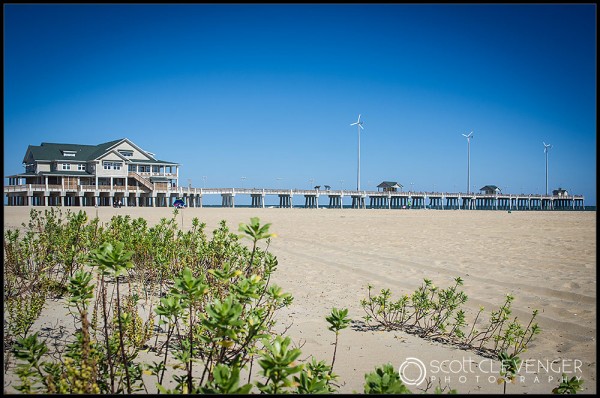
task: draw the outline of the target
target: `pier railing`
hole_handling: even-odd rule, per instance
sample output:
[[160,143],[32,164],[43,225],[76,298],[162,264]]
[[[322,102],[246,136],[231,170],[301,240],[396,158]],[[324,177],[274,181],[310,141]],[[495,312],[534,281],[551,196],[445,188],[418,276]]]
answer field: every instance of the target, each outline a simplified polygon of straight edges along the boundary
[[[189,195],[231,194],[268,195],[305,195],[328,196],[366,196],[389,197],[413,197],[476,198],[480,199],[489,198],[529,198],[552,199],[583,199],[583,195],[567,195],[561,196],[538,194],[508,194],[501,193],[495,194],[448,192],[402,191],[397,192],[387,191],[324,190],[310,189],[283,189],[261,188],[194,188],[180,186],[182,187],[169,187],[161,189],[155,189],[155,192],[172,194]],[[75,187],[70,187],[54,184],[22,184],[20,185],[4,185],[4,193],[25,193],[35,191],[75,191],[79,190],[86,191],[128,191],[135,192],[144,190],[137,186],[103,185],[79,185]]]
[[321,207],[343,208],[343,197],[352,198],[352,207],[365,208],[365,199],[370,198],[369,208],[421,208],[444,209],[535,209],[539,210],[566,209],[581,210],[585,208],[583,195],[562,195],[495,193],[472,193],[450,192],[343,190],[250,188],[202,188],[162,186],[155,184],[155,188],[149,192],[145,186],[105,185],[43,184],[4,185],[4,192],[9,206],[14,205],[49,203],[62,203],[62,196],[67,203],[75,202],[88,204],[97,201],[106,201],[110,198],[124,198],[139,205],[163,205],[170,206],[176,197],[185,197],[192,207],[202,206],[203,198],[210,195],[221,195],[223,207],[235,207],[235,196],[251,195],[252,207],[264,207],[266,196],[279,196],[279,207],[293,207],[293,196],[304,196],[305,207],[319,207],[319,196],[329,197],[329,206],[321,205]]

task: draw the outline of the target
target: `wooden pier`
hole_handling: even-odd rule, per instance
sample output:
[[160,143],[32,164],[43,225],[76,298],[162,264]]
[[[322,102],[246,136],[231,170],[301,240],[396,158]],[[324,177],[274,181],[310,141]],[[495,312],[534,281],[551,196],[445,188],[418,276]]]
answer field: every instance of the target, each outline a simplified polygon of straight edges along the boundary
[[[463,210],[584,210],[584,196],[578,195],[503,194],[427,192],[388,192],[374,191],[277,189],[235,188],[195,188],[185,187],[158,189],[149,193],[137,187],[79,186],[25,184],[3,186],[8,206],[112,206],[115,201],[121,201],[122,206],[149,207],[171,207],[176,198],[183,198],[188,207],[203,207],[203,198],[212,195],[221,195],[221,207],[235,207],[236,196],[245,195],[251,197],[251,207],[264,208],[266,196],[279,197],[279,208],[293,208],[295,203],[303,203],[303,208],[343,208],[345,198],[349,207],[356,209],[435,209],[446,210],[450,209]],[[328,205],[319,204],[319,199],[322,195],[328,198]],[[304,201],[294,201],[294,197],[303,197]]]

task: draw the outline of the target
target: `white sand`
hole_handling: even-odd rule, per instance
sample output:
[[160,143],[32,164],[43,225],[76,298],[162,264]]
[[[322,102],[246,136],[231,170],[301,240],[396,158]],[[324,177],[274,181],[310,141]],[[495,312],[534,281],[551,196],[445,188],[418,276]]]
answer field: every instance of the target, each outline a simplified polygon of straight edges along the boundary
[[[183,210],[184,229],[190,228],[193,216],[207,224],[207,233],[211,233],[223,218],[235,233],[238,225],[257,215],[263,223],[272,222],[271,231],[278,234],[269,250],[278,257],[279,267],[272,280],[294,296],[294,301],[290,308],[281,311],[279,329],[291,325],[287,333],[297,345],[302,345],[303,359],[311,356],[331,362],[334,334],[328,330],[325,318],[333,307],[349,308],[351,318],[360,321],[365,314],[359,301],[367,296],[367,284],[372,284],[376,293],[383,288],[391,288],[394,298],[414,291],[426,277],[439,287],[448,287],[458,275],[464,280],[463,290],[469,297],[466,307],[469,322],[482,304],[487,314],[501,305],[507,292],[514,295],[513,312],[524,323],[528,322],[533,309],[539,309],[538,322],[542,331],[519,358],[529,361],[523,366],[520,379],[506,388],[508,393],[550,393],[561,371],[584,378],[584,393],[596,393],[596,212],[541,212],[405,210],[198,208]],[[424,340],[404,332],[360,331],[349,328],[342,331],[334,370],[340,377],[340,393],[363,392],[364,374],[389,361],[396,369],[410,356],[424,362],[428,377],[434,376],[462,393],[502,393],[502,386],[495,383],[497,367],[490,371],[488,360],[471,352]],[[97,213],[104,222],[116,214],[129,214],[132,218],[143,217],[151,224],[172,216],[173,208],[100,208]],[[5,228],[16,228],[28,220],[29,208],[4,207]],[[50,305],[38,323],[51,322],[53,311]],[[415,366],[406,368],[409,377],[418,377],[419,370]],[[445,374],[435,365],[444,360],[448,361]],[[87,208],[90,218],[95,216],[96,208]],[[538,367],[554,361],[551,369]]]

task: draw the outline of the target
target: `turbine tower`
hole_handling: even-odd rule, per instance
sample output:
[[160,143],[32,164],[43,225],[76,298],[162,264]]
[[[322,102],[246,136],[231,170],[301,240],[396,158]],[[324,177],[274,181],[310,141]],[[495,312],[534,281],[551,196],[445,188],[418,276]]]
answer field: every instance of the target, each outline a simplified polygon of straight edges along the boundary
[[470,181],[470,140],[473,136],[473,131],[471,131],[471,133],[467,135],[463,134],[462,135],[467,138],[468,146],[468,164],[467,183],[467,194],[469,193]]
[[361,115],[359,113],[357,122],[350,124],[351,126],[355,125],[359,126],[357,127],[358,133],[358,162],[357,181],[357,191],[360,191],[360,130],[365,128],[362,127],[363,122],[359,119]]
[[544,147],[544,151],[546,160],[546,195],[548,195],[548,150],[553,146],[549,144],[545,144],[545,142],[543,142]]

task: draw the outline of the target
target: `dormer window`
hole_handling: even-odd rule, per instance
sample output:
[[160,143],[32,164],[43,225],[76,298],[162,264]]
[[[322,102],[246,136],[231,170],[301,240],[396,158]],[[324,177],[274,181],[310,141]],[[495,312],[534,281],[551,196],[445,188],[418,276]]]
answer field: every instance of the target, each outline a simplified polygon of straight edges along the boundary
[[63,156],[68,157],[75,157],[77,152],[78,151],[68,150],[63,150],[62,152]]
[[131,150],[119,150],[118,152],[122,155],[126,157],[132,157],[133,155],[133,151]]

